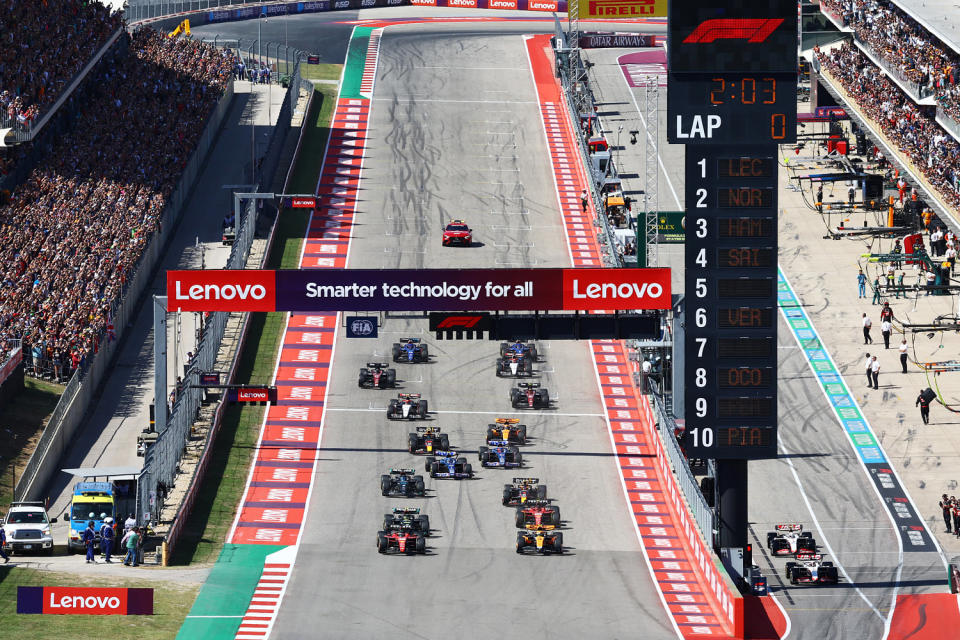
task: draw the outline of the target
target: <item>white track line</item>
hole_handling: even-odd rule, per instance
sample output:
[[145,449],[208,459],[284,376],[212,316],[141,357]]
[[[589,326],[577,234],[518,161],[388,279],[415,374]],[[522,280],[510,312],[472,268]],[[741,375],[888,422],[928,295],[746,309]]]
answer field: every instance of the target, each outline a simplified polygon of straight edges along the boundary
[[[547,416],[576,417],[605,417],[605,414],[599,413],[564,413],[552,411],[467,411],[442,410],[430,410],[428,414],[453,414],[476,415],[524,415]],[[327,407],[325,411],[348,412],[385,412],[388,408],[385,406],[381,408],[374,407],[362,408],[339,408]]]

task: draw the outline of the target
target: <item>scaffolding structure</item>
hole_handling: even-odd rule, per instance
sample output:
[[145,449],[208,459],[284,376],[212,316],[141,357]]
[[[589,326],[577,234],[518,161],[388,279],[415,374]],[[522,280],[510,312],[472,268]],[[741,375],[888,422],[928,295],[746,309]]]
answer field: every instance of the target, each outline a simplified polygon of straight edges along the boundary
[[644,76],[643,82],[644,90],[643,95],[644,125],[646,134],[644,144],[644,215],[646,250],[645,249],[646,264],[638,264],[639,267],[649,266],[654,267],[659,265],[659,238],[658,225],[659,209],[658,186],[659,170],[658,166],[659,150],[659,80],[657,76]]

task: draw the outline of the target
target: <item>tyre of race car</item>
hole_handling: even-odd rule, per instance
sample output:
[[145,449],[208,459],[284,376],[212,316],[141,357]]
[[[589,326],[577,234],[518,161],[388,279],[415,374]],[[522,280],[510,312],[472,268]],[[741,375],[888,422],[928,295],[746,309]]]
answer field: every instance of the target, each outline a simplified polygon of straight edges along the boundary
[[793,568],[789,570],[789,580],[792,585],[794,585],[798,584],[797,576],[797,572],[795,568]]
[[426,547],[425,537],[419,536],[416,540],[415,551],[422,554],[425,553]]
[[517,432],[519,444],[526,444],[526,438],[527,432],[526,425],[520,425]]
[[386,387],[390,388],[394,388],[396,385],[396,369],[387,369],[384,378],[381,379],[386,381],[385,382]]
[[553,551],[557,553],[562,553],[563,543],[563,536],[562,532],[557,532],[554,538],[553,547]]
[[525,541],[523,533],[519,532],[517,534],[516,551],[518,554],[522,553],[523,549],[525,545]]
[[418,516],[418,520],[420,524],[420,528],[424,535],[428,534],[430,530],[429,516],[425,514]]
[[514,456],[514,460],[518,465],[522,465],[523,463],[523,459],[522,455],[519,451],[515,451]]
[[381,475],[381,491],[383,496],[387,496],[391,488],[392,483],[391,476],[387,475]]
[[512,489],[511,485],[504,485],[502,503],[505,506],[507,506],[511,500],[512,496]]
[[392,525],[394,524],[395,520],[393,514],[385,514],[383,522],[383,530],[389,530]]
[[561,524],[561,517],[560,512],[558,507],[555,507],[552,513],[553,525],[559,527]]
[[387,552],[388,544],[385,532],[382,531],[377,533],[377,544],[378,552],[382,554]]
[[777,536],[778,535],[774,532],[768,532],[767,535],[767,545],[768,549],[772,549],[773,541]]
[[506,353],[508,349],[508,343],[504,342],[500,342],[500,354],[501,358],[505,357]]
[[426,362],[429,360],[429,356],[428,347],[427,345],[422,345],[421,348],[421,360],[422,362]]
[[395,363],[400,361],[401,353],[400,345],[397,343],[392,344],[392,359]]
[[449,450],[449,439],[447,434],[440,434],[439,440],[440,442],[440,450]]
[[414,494],[422,496],[425,494],[425,484],[423,479],[421,476],[417,476],[413,484],[414,488]]
[[523,528],[524,522],[524,514],[522,508],[517,508],[515,512],[515,525],[519,528]]
[[456,459],[456,463],[458,466],[462,466],[467,464],[467,460],[466,457],[461,456]]
[[425,418],[428,413],[428,400],[420,400],[418,403],[418,408],[417,413],[420,418]]
[[550,404],[549,394],[548,390],[544,389],[543,388],[542,395],[542,399],[543,407],[548,408],[549,408]]
[[495,367],[495,373],[497,377],[502,377],[503,373],[503,359],[497,359]]
[[364,386],[364,377],[362,374],[359,376],[358,383],[358,388],[363,388]]
[[816,543],[814,539],[806,537],[802,537],[797,540],[797,552],[803,552],[816,553]]
[[487,431],[486,439],[489,443],[490,440],[494,440],[498,439],[498,436],[495,429],[493,428],[488,428]]
[[547,498],[547,485],[539,485],[536,492],[537,494],[537,499],[543,500]]
[[832,565],[828,568],[824,575],[830,582],[835,583],[839,583],[839,577],[838,568]]
[[470,477],[474,476],[473,475],[472,466],[470,463],[466,463],[464,468],[464,472]]
[[791,574],[793,569],[796,565],[796,563],[794,562],[787,562],[785,568],[785,577],[789,579],[791,578]]
[[436,457],[430,456],[426,458],[425,465],[425,471],[431,472],[432,468],[436,461]]
[[408,436],[408,452],[413,453],[417,450],[418,440],[417,435],[411,432]]
[[478,458],[482,465],[485,462],[488,451],[488,447],[482,446],[478,448]]
[[801,533],[799,537],[802,538],[811,538],[813,537],[812,532],[806,531]]

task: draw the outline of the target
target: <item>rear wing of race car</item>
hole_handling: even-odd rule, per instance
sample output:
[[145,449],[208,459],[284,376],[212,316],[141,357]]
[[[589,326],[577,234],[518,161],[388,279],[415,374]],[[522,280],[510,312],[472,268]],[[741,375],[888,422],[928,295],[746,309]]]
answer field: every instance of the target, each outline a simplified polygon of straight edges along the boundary
[[551,525],[541,524],[540,525],[534,524],[525,524],[525,529],[532,532],[541,531],[551,531],[555,529],[555,525]]
[[392,509],[394,514],[399,514],[418,515],[420,512],[420,508],[412,507],[396,507]]
[[823,557],[822,554],[798,553],[796,556],[797,561],[812,561],[821,562]]
[[388,367],[388,363],[367,362],[366,365],[367,368],[384,369]]
[[523,388],[527,389],[538,388],[541,386],[539,382],[526,382],[524,383],[518,383],[517,386],[519,388]]
[[495,418],[495,424],[500,425],[504,424],[509,425],[518,424],[521,420],[518,418]]
[[404,399],[419,399],[422,395],[419,393],[400,393],[397,398]]
[[550,500],[543,500],[537,499],[535,500],[526,500],[525,506],[529,507],[531,506],[535,507],[542,506],[550,506]]
[[399,341],[401,343],[405,343],[410,342],[416,344],[420,343],[422,339],[418,338],[407,337],[403,338],[400,338]]
[[418,426],[416,429],[417,433],[424,434],[435,434],[441,432],[441,427],[422,427]]
[[459,455],[459,452],[453,451],[437,451],[433,453],[437,457],[455,457]]
[[509,446],[509,441],[503,440],[490,440],[487,444],[494,447],[504,447]]
[[516,477],[512,479],[512,483],[516,485],[531,485],[540,483],[538,478],[520,478]]
[[389,471],[390,474],[414,474],[416,469],[411,468],[391,468]]
[[803,530],[803,526],[800,524],[776,524],[775,528],[777,532],[800,532]]

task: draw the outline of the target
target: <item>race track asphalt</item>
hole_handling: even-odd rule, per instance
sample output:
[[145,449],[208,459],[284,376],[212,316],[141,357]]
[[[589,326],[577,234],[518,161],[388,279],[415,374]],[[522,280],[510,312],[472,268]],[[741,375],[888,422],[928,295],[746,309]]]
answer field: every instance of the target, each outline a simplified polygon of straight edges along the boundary
[[[271,637],[442,638],[530,637],[552,630],[563,637],[627,638],[642,630],[646,638],[676,638],[650,578],[619,484],[587,343],[543,343],[538,379],[556,400],[555,409],[523,414],[531,439],[524,451],[527,467],[519,471],[481,470],[474,455],[494,417],[514,415],[506,398],[511,382],[494,377],[495,342],[437,341],[424,332],[426,321],[387,317],[376,343],[338,337],[318,467],[300,552]],[[502,24],[478,32],[477,25],[388,29],[383,37],[356,226],[349,262],[350,268],[564,266],[569,263],[544,136],[520,30]],[[406,435],[418,423],[388,423],[383,410],[394,391],[357,390],[356,369],[368,360],[386,358],[390,342],[406,335],[424,337],[434,358],[430,364],[397,365],[402,391],[423,393],[433,413],[428,423],[449,432],[451,444],[473,459],[477,477],[465,481],[427,480],[428,498],[408,500],[381,498],[377,479],[391,467],[422,467],[423,459],[406,453]],[[519,475],[540,477],[563,512],[564,556],[517,556],[512,509],[500,505],[502,484]],[[436,530],[423,557],[380,556],[374,546],[382,515],[395,505],[420,506]],[[462,216],[473,226],[479,247],[441,248],[439,231],[448,218]]]

